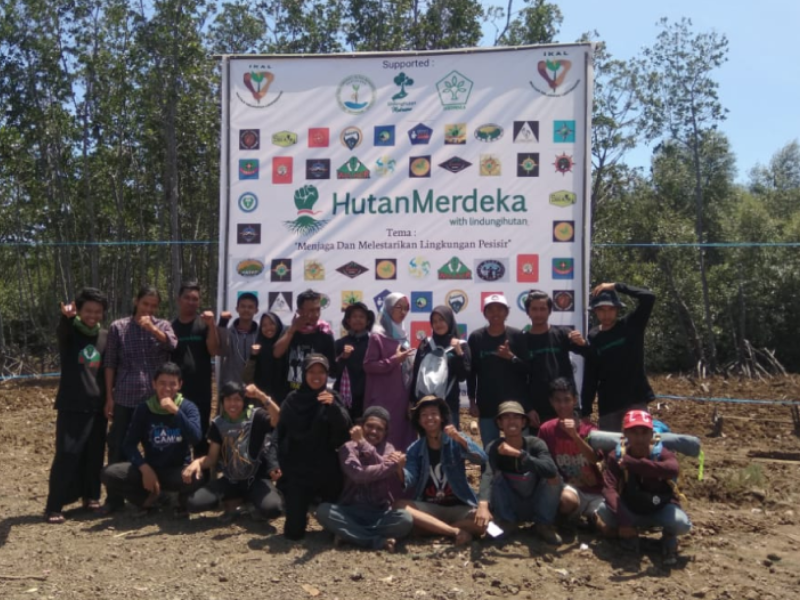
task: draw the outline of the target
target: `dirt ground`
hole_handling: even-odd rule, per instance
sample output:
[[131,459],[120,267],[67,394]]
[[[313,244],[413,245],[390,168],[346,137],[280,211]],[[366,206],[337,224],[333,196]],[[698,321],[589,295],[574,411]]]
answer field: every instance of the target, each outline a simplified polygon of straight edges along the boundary
[[[639,558],[622,552],[614,541],[600,540],[585,532],[565,535],[565,545],[553,551],[525,529],[502,541],[486,540],[458,550],[441,540],[419,539],[404,541],[395,555],[332,546],[331,539],[312,519],[312,531],[303,543],[291,544],[280,535],[282,521],[270,524],[245,517],[230,525],[221,525],[215,512],[177,521],[168,511],[137,520],[131,510],[109,518],[94,518],[78,510],[68,511],[66,524],[55,526],[42,523],[54,433],[55,412],[51,409],[56,381],[44,380],[32,385],[0,384],[0,443],[3,449],[0,465],[0,597],[5,600],[43,598],[98,598],[216,600],[262,596],[281,599],[415,598],[419,599],[536,598],[664,598],[785,599],[800,598],[800,444],[789,407],[670,400],[650,408],[675,430],[702,436],[705,452],[705,477],[698,482],[698,460],[682,458],[681,486],[690,500],[685,507],[695,526],[684,541],[677,567],[663,568],[655,536]],[[700,383],[674,376],[652,378],[656,394],[763,399],[800,400],[800,376],[762,382],[711,380]],[[723,437],[710,437],[715,408],[723,416]]]

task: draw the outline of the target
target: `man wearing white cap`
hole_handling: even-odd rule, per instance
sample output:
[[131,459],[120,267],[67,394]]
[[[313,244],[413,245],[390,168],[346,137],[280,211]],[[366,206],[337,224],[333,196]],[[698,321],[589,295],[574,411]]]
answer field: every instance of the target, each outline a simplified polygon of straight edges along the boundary
[[526,396],[526,364],[520,357],[525,356],[526,344],[524,336],[520,330],[505,325],[509,312],[508,300],[501,294],[491,294],[485,299],[483,312],[488,324],[484,327],[474,331],[469,336],[468,343],[472,357],[472,366],[467,382],[470,412],[473,416],[478,417],[481,439],[485,448],[493,440],[499,438],[499,431],[495,419],[500,403],[507,400],[521,401]]

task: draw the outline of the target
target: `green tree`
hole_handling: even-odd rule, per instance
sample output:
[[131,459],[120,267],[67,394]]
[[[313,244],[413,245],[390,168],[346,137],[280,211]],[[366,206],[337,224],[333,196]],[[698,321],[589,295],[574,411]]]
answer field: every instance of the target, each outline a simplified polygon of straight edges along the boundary
[[542,0],[524,0],[524,6],[516,13],[513,0],[508,0],[506,6],[493,6],[487,12],[488,19],[494,24],[495,32],[494,46],[512,46],[554,42],[563,19],[562,13],[556,4]]

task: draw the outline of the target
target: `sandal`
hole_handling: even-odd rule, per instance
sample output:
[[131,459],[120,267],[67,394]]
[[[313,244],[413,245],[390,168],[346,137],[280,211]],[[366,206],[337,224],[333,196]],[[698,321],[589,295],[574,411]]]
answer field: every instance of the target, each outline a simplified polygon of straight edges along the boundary
[[62,524],[66,521],[64,515],[60,512],[51,511],[47,511],[44,515],[44,519],[46,523],[51,524]]
[[82,504],[82,508],[89,511],[93,513],[100,513],[103,507],[99,500],[93,499],[84,499]]

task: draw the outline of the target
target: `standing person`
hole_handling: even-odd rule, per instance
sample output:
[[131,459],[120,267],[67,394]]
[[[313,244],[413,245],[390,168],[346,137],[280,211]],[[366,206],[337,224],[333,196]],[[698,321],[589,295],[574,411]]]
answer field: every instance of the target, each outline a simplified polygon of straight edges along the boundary
[[273,348],[284,330],[284,326],[281,319],[273,311],[261,315],[259,326],[259,331],[247,362],[242,374],[243,382],[252,383],[269,396],[279,405],[285,398],[288,391],[288,384],[286,380],[286,363],[285,356],[276,359],[273,353]]
[[282,473],[277,486],[284,496],[286,512],[284,535],[291,540],[299,540],[305,536],[308,509],[316,498],[324,502],[335,502],[339,496],[343,482],[337,451],[349,438],[351,423],[347,410],[342,406],[339,395],[326,389],[329,367],[327,358],[320,354],[313,353],[306,356],[303,363],[303,382],[299,390],[291,391],[281,406],[280,418],[275,435],[277,462]]
[[363,365],[369,341],[369,334],[375,324],[375,315],[366,305],[357,301],[346,308],[342,324],[347,331],[346,335],[335,341],[335,350],[337,366],[337,377],[334,388],[341,395],[344,406],[348,408],[351,418],[354,422],[361,417],[364,410],[364,401],[366,378]]
[[200,285],[196,282],[183,282],[179,290],[178,299],[178,316],[170,323],[178,341],[170,359],[181,367],[183,386],[181,393],[198,407],[200,412],[203,437],[194,449],[195,455],[202,456],[208,452],[208,444],[205,438],[205,434],[210,422],[212,398],[212,378],[211,357],[219,355],[220,349],[218,333],[215,323],[215,317],[213,311],[204,311],[198,315],[200,304]]
[[246,292],[238,296],[236,307],[238,318],[234,320],[230,328],[228,324],[232,315],[226,311],[221,314],[219,325],[220,353],[222,362],[220,383],[231,382],[241,382],[244,369],[258,334],[258,327],[254,320],[259,308],[258,298],[254,293]]
[[136,407],[123,444],[124,455],[128,462],[120,462],[108,465],[101,475],[107,488],[109,497],[121,496],[145,512],[155,508],[162,491],[178,492],[178,505],[175,514],[185,514],[187,496],[203,484],[202,478],[187,483],[183,481],[182,472],[191,460],[191,448],[198,440],[201,434],[201,426],[199,412],[196,406],[179,392],[182,385],[180,367],[173,363],[165,363],[156,370],[153,383],[154,394]]
[[344,541],[363,547],[394,552],[397,540],[408,535],[412,528],[412,517],[407,511],[392,508],[394,500],[387,480],[397,480],[402,472],[405,456],[385,440],[390,424],[389,412],[380,407],[371,407],[365,411],[363,426],[355,426],[350,430],[351,440],[339,449],[340,464],[345,477],[344,489],[336,504],[324,503],[317,508],[316,517],[324,528],[334,533],[336,541]]
[[[586,420],[591,416],[594,400],[597,395],[599,416],[598,427],[605,431],[620,431],[622,418],[629,409],[646,410],[648,403],[654,399],[654,394],[646,375],[644,361],[644,344],[645,330],[656,299],[655,294],[647,289],[630,286],[623,283],[603,283],[593,289],[589,306],[599,324],[589,332],[588,339],[591,350],[588,357],[582,392],[582,415]],[[625,307],[616,292],[628,295],[638,301],[638,307],[619,319],[619,309]]]
[[[170,360],[170,354],[177,346],[177,339],[169,322],[155,317],[161,298],[157,289],[146,285],[138,293],[135,300],[133,316],[123,318],[113,322],[109,330],[105,359],[106,417],[112,421],[108,436],[108,463],[113,464],[124,460],[123,443],[135,409],[153,393],[153,381],[156,370]],[[106,502],[105,513],[122,507],[124,502],[121,496],[110,495]]]
[[273,347],[273,355],[278,358],[288,355],[288,366],[287,379],[290,390],[297,390],[303,385],[302,366],[306,356],[313,353],[321,354],[325,356],[329,363],[332,377],[336,374],[334,339],[329,324],[321,319],[321,295],[316,291],[309,289],[297,295],[297,310],[289,327]]
[[533,521],[537,532],[547,544],[560,545],[562,541],[554,526],[558,506],[561,487],[556,467],[544,442],[538,438],[523,434],[527,423],[527,414],[520,403],[513,401],[507,401],[500,404],[497,415],[498,426],[504,434],[504,438],[494,440],[487,448],[488,464],[481,477],[479,505],[476,520],[481,523],[488,523],[492,518],[492,513],[496,514],[507,529],[514,528],[519,522]]
[[[283,509],[283,501],[274,484],[281,475],[277,464],[270,464],[268,449],[270,445],[274,428],[279,423],[280,409],[272,398],[252,384],[244,388],[240,384],[229,382],[223,385],[220,391],[221,412],[212,422],[209,431],[209,452],[207,456],[197,458],[183,470],[183,481],[188,484],[202,477],[202,473],[220,464],[222,476],[194,492],[186,501],[189,513],[212,510],[222,503],[224,510],[223,520],[230,522],[238,515],[238,510],[243,501],[249,501],[256,512],[266,519],[278,518]],[[261,406],[255,407],[245,405],[245,397],[255,399]]]
[[549,319],[553,306],[553,301],[545,291],[531,290],[526,297],[524,303],[525,309],[531,321],[531,326],[525,337],[527,348],[525,358],[528,369],[528,401],[523,403],[527,411],[533,433],[546,421],[553,419],[556,415],[550,403],[549,385],[556,378],[565,378],[571,382],[574,388],[574,375],[569,353],[586,354],[586,342],[580,332],[550,325]]
[[473,417],[478,417],[481,439],[485,448],[500,435],[495,418],[500,403],[507,400],[521,401],[526,395],[527,368],[523,358],[527,352],[524,336],[520,330],[505,325],[509,312],[507,299],[501,294],[492,294],[486,298],[483,309],[488,325],[472,332],[468,339],[472,363],[467,382],[470,411]]
[[444,397],[449,407],[453,425],[460,430],[460,383],[466,380],[470,370],[471,358],[468,344],[460,339],[454,312],[448,306],[437,306],[432,311],[430,317],[432,336],[422,341],[417,350],[414,361],[412,384],[412,405],[421,398],[427,395]]
[[452,537],[456,545],[464,545],[483,534],[488,523],[479,524],[476,519],[477,498],[467,479],[464,460],[484,466],[486,462],[486,455],[476,443],[449,423],[449,409],[444,399],[433,396],[426,396],[418,401],[412,410],[412,421],[421,437],[408,448],[403,476],[405,487],[413,492],[410,500],[401,500],[396,503],[397,508],[405,508],[411,514],[416,531],[422,534]]
[[45,511],[45,521],[52,524],[64,522],[63,506],[82,498],[84,509],[96,511],[100,509],[101,479],[107,422],[104,412],[104,374],[102,362],[107,340],[107,331],[101,328],[101,323],[108,306],[106,294],[94,288],[84,288],[77,295],[74,302],[66,305],[61,302],[61,317],[56,331],[61,365],[61,376],[54,406],[57,411],[55,453],[50,473],[48,496]]
[[366,376],[364,407],[381,406],[387,409],[391,417],[392,427],[388,439],[391,444],[397,448],[407,448],[417,437],[408,417],[410,380],[413,369],[413,355],[415,351],[410,347],[408,337],[403,327],[403,322],[410,309],[409,299],[401,293],[393,293],[386,296],[379,317],[379,322],[370,334],[367,350],[364,360],[364,369]]
[[678,491],[675,482],[679,474],[679,464],[674,454],[665,448],[653,436],[653,424],[651,415],[645,411],[633,410],[625,414],[623,425],[624,438],[615,451],[606,456],[603,493],[605,501],[598,509],[596,514],[597,526],[604,535],[611,536],[619,535],[626,550],[639,551],[638,528],[659,527],[663,529],[662,544],[666,565],[677,563],[678,537],[687,534],[691,528],[689,517],[680,507],[679,500],[682,496]]

